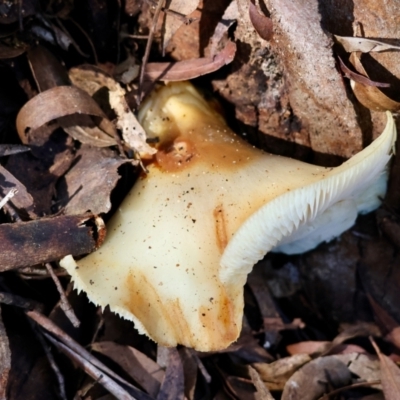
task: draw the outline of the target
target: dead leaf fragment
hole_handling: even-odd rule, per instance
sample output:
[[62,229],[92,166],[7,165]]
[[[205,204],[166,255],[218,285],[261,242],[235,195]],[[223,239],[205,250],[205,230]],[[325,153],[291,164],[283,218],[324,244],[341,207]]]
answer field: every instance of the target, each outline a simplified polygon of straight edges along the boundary
[[[388,111],[396,112],[400,110],[400,103],[395,101],[391,99],[380,90],[377,87],[364,85],[364,84],[352,80],[351,85],[354,94],[359,102],[369,109],[375,111]],[[352,53],[350,57],[350,61],[358,72],[363,75],[369,77],[363,66],[359,58],[356,53]]]
[[346,37],[342,36],[334,35],[335,39],[340,43],[347,52],[351,53],[352,52],[360,52],[365,53],[374,52],[378,52],[390,50],[400,50],[400,46],[397,46],[382,42],[382,41],[375,40],[362,37]]
[[113,342],[98,342],[91,345],[92,350],[102,353],[114,361],[144,389],[153,397],[157,397],[164,376],[164,372],[157,363],[135,348],[128,346],[123,346]]
[[255,395],[256,400],[274,400],[270,392],[266,386],[263,382],[260,376],[256,370],[250,366],[248,367],[251,379],[257,391]]
[[156,149],[148,145],[146,141],[146,133],[127,103],[125,97],[126,91],[113,78],[100,69],[92,66],[84,66],[77,68],[72,68],[69,73],[71,81],[77,86],[91,95],[103,87],[106,87],[109,91],[109,102],[111,107],[117,115],[116,125],[121,130],[123,138],[127,145],[138,153],[142,157],[147,157],[156,153]]
[[111,150],[94,148],[83,145],[76,155],[74,165],[63,178],[58,185],[59,206],[64,207],[64,214],[76,215],[90,211],[95,214],[107,213],[111,207],[110,195],[120,177],[118,173],[118,168],[125,163],[131,162],[131,160],[121,158],[117,156]]
[[283,390],[284,387],[289,378],[300,368],[305,364],[311,361],[311,357],[306,354],[297,354],[292,356],[283,358],[273,362],[269,364],[265,363],[255,363],[252,365],[256,371],[257,371],[267,388],[272,391],[279,390]]
[[168,363],[164,378],[159,392],[157,396],[157,400],[184,400],[184,378],[183,365],[178,350],[175,348],[168,348]]
[[398,366],[388,357],[386,355],[382,354],[379,348],[376,344],[372,338],[371,339],[372,344],[377,353],[380,361],[381,369],[381,381],[384,395],[386,400],[398,400],[400,397],[400,370]]
[[321,357],[311,361],[303,366],[298,371],[294,373],[286,383],[282,395],[282,400],[314,400],[328,392],[330,388],[338,388],[348,385],[351,381],[351,373],[345,363],[332,356]]
[[199,0],[172,0],[167,3],[169,12],[165,13],[165,17],[164,24],[165,27],[163,37],[163,54],[170,40],[175,33],[181,26],[185,24],[185,17],[195,11],[199,3]]
[[59,260],[66,255],[71,254],[80,255],[92,252],[97,246],[93,233],[93,229],[88,223],[92,217],[91,215],[79,215],[77,216],[60,216],[52,218],[43,218],[27,222],[23,222],[0,224],[0,243],[2,243],[2,250],[0,254],[0,270],[3,271],[19,267],[30,266],[41,263]]
[[251,0],[249,3],[249,16],[252,23],[255,29],[262,39],[267,40],[271,40],[273,35],[273,27],[271,18],[267,17],[267,16],[260,13],[255,5]]
[[215,71],[228,64],[233,61],[236,51],[236,44],[229,40],[223,50],[222,50],[213,57],[205,57],[201,58],[168,63],[147,63],[145,71],[145,80],[180,81],[189,80]]

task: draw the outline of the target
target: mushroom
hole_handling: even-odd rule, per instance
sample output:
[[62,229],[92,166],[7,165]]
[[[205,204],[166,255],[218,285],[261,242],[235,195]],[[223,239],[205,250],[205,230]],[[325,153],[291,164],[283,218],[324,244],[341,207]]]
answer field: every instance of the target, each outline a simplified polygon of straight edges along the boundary
[[303,252],[332,239],[353,225],[358,213],[368,212],[376,208],[385,192],[387,176],[386,167],[391,155],[396,133],[394,122],[390,112],[385,130],[372,144],[337,168],[326,168],[263,152],[253,147],[232,132],[221,117],[201,96],[190,83],[172,83],[153,93],[140,109],[139,118],[149,136],[159,138],[157,155],[148,166],[148,174],[138,180],[108,225],[108,236],[99,250],[76,262],[70,255],[60,263],[71,275],[77,289],[86,292],[91,301],[103,307],[109,305],[111,310],[134,322],[137,329],[163,346],[183,345],[203,351],[223,349],[237,339],[241,329],[243,310],[243,287],[254,264],[273,249],[290,253]]

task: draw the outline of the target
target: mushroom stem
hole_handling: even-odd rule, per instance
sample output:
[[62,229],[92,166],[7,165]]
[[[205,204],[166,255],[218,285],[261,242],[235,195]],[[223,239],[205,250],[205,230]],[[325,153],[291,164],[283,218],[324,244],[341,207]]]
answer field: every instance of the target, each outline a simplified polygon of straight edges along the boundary
[[243,312],[243,285],[254,264],[273,248],[290,253],[307,250],[340,234],[354,223],[358,212],[367,212],[377,207],[386,187],[385,168],[390,158],[396,133],[392,116],[388,112],[388,123],[382,135],[367,148],[337,168],[325,168],[266,153],[256,149],[232,133],[222,118],[189,83],[173,83],[157,91],[143,105],[139,117],[149,137],[159,137],[158,151],[152,164],[148,166],[149,174],[137,182],[109,224],[107,237],[101,249],[78,262],[79,270],[71,256],[61,262],[72,276],[76,287],[87,292],[90,300],[135,322],[136,328],[164,346],[184,345],[204,351],[224,349],[239,336]]

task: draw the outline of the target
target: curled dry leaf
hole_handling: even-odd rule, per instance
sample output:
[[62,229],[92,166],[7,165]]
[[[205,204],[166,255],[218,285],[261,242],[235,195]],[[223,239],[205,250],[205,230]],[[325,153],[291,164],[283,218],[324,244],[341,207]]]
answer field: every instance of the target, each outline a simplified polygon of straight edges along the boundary
[[[98,117],[102,119],[106,119],[105,115],[96,102],[84,91],[76,87],[64,86],[57,86],[43,92],[34,97],[23,106],[17,116],[16,124],[18,133],[23,143],[30,144],[30,134],[37,130],[46,124],[58,119],[63,123],[61,118],[75,114],[84,114]],[[110,137],[110,144],[115,144],[114,138]]]
[[251,366],[257,371],[264,383],[268,389],[273,391],[277,390],[282,391],[288,379],[301,367],[305,364],[311,361],[311,357],[306,354],[297,354],[292,356],[283,358],[268,364],[266,363],[255,363]]
[[400,46],[393,45],[376,40],[360,37],[346,37],[334,35],[335,39],[341,44],[346,51],[350,53],[353,52],[360,52],[365,53],[374,52],[378,52],[390,50],[400,50]]
[[255,29],[262,39],[267,40],[267,41],[271,39],[273,34],[273,26],[271,18],[267,17],[267,16],[260,13],[255,5],[251,0],[249,3],[249,15],[251,22]]
[[[0,240],[2,248],[0,255],[0,270],[3,271],[19,267],[28,266],[58,260],[67,254],[73,253],[77,255],[85,254],[94,250],[100,244],[95,242],[93,230],[89,223],[92,219],[92,215],[79,215],[77,216],[60,216],[52,218],[42,218],[34,221],[13,223],[0,224]],[[101,236],[101,231],[96,233]]]
[[[391,99],[380,90],[376,87],[372,86],[368,86],[359,82],[352,80],[351,85],[354,94],[360,103],[364,105],[365,107],[374,111],[388,111],[396,112],[400,110],[400,102],[397,102]],[[364,76],[368,77],[368,75],[361,62],[361,61],[356,53],[352,53],[350,57],[350,61],[358,72]]]
[[214,56],[168,63],[147,63],[145,71],[145,79],[150,80],[173,81],[180,81],[189,80],[215,71],[228,64],[233,61],[236,51],[236,45],[233,41],[228,41],[224,48]]
[[309,362],[292,375],[285,385],[282,395],[282,400],[313,400],[317,399],[332,388],[337,388],[345,386],[351,383],[351,373],[344,362],[337,359],[336,356],[327,356],[318,358]]
[[106,87],[109,91],[109,99],[110,105],[117,115],[116,125],[121,130],[123,138],[127,145],[138,153],[142,157],[147,157],[156,153],[155,149],[146,143],[146,133],[129,107],[125,98],[125,90],[114,79],[98,68],[88,66],[84,66],[79,68],[72,68],[69,73],[71,81],[77,86],[91,95],[103,87]]

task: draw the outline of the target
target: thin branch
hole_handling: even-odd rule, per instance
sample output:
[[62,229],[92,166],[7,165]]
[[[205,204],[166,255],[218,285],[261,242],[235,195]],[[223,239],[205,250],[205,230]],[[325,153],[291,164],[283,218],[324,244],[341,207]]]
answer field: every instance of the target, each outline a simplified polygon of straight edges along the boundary
[[[50,365],[57,379],[59,388],[59,393],[62,400],[67,400],[67,397],[65,389],[65,381],[63,376],[56,362],[49,346],[44,339],[42,333],[38,331],[36,326],[32,326],[37,338],[41,344],[44,350]],[[32,325],[33,325],[33,321],[30,321]]]
[[2,209],[6,204],[17,192],[18,191],[17,188],[12,188],[7,194],[0,202],[0,209]]
[[130,389],[131,392],[134,393],[138,400],[150,400],[151,398],[146,394],[134,386],[118,375],[90,353],[61,329],[52,321],[44,315],[34,310],[30,311],[26,311],[26,315],[28,316],[43,328],[49,332],[65,345],[68,349],[77,354],[91,364],[106,374]]
[[44,332],[44,336],[56,347],[64,353],[71,359],[77,363],[87,374],[97,381],[114,396],[118,399],[125,400],[136,400],[131,395],[118,384],[92,364],[79,354],[75,352],[62,343],[55,339],[50,335]]
[[377,385],[381,383],[381,380],[374,380],[372,381],[358,382],[353,384],[342,387],[334,390],[329,393],[326,394],[319,398],[319,400],[328,400],[330,397],[335,395],[346,390],[347,390],[360,387],[365,387]]
[[75,313],[65,294],[64,290],[61,284],[50,263],[46,263],[45,265],[48,272],[53,280],[60,295],[60,306],[63,311],[74,327],[77,328],[80,326],[80,322]]
[[145,53],[142,60],[139,83],[139,93],[138,104],[140,104],[143,98],[143,86],[145,71],[148,60],[153,39],[159,16],[165,1],[166,0],[159,0],[154,14],[152,26],[151,26],[148,39],[146,46]]

